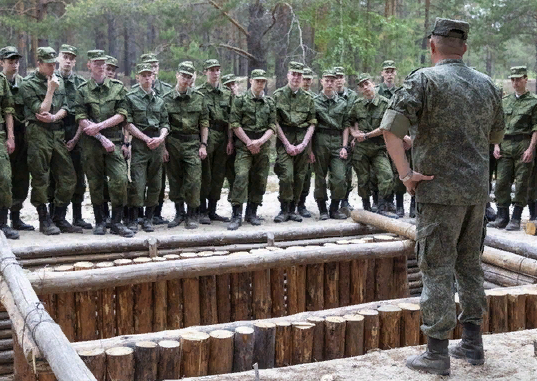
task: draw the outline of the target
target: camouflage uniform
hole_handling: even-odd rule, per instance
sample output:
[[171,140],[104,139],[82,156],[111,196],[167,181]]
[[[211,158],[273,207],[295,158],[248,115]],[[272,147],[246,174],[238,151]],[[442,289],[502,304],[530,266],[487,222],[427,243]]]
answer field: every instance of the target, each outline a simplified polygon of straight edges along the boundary
[[397,88],[394,86],[390,88],[383,82],[375,86],[376,93],[388,99],[391,99],[395,92]]
[[[231,204],[231,195],[233,187],[235,176],[235,172],[234,165],[236,157],[236,150],[234,150],[232,154],[228,155],[226,163],[225,177],[227,178],[229,187],[228,200]],[[222,84],[225,86],[232,83],[238,81],[234,74],[228,74],[223,76],[222,77]],[[235,96],[232,91],[231,98],[231,105],[234,102]]]

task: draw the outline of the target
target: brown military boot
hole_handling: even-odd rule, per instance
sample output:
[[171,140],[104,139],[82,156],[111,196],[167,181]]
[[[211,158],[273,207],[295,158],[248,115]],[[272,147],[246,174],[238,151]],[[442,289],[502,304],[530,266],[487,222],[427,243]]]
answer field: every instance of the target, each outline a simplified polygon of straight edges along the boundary
[[406,366],[411,369],[439,375],[446,376],[450,374],[450,359],[448,349],[449,339],[441,340],[430,337],[427,337],[428,342],[426,351],[420,355],[409,356],[406,362]]
[[481,326],[471,323],[464,323],[463,326],[462,339],[457,345],[449,347],[449,354],[453,357],[459,359],[466,359],[471,365],[480,365],[484,364],[485,360],[481,330]]

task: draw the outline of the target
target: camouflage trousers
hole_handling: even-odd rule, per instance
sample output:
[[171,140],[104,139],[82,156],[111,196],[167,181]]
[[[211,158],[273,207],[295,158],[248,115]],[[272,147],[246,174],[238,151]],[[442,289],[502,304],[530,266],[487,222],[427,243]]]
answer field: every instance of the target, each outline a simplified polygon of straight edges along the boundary
[[423,289],[420,301],[422,324],[421,328],[425,335],[438,339],[447,339],[451,330],[455,328],[457,320],[454,296],[454,278],[456,280],[461,308],[461,312],[458,318],[461,323],[481,324],[483,312],[487,306],[483,284],[484,278],[481,262],[481,254],[483,250],[485,231],[484,218],[485,202],[476,205],[468,206],[460,206],[418,203],[416,211],[416,253],[423,280]]
[[226,154],[227,136],[227,132],[222,132],[213,130],[209,130],[209,135],[207,149],[207,157],[202,162],[202,177],[201,179],[203,186],[200,191],[200,199],[219,200],[220,198],[226,172],[227,152]]
[[530,176],[528,188],[528,202],[536,202],[537,200],[537,155],[535,155],[535,157],[533,161],[533,167]]
[[242,141],[237,140],[235,145],[236,149],[235,167],[235,177],[231,193],[230,201],[232,205],[239,205],[248,202],[261,205],[266,188],[268,175],[270,166],[270,150],[271,144],[269,140],[262,146],[259,153],[254,155],[248,150]]
[[358,180],[358,193],[361,198],[369,198],[372,191],[370,186],[372,169],[375,173],[378,181],[379,195],[381,198],[385,198],[393,191],[393,174],[389,158],[385,146],[367,143],[361,142],[355,147],[352,159],[353,164]]
[[170,186],[169,195],[170,200],[175,203],[185,202],[190,208],[197,208],[200,204],[201,174],[202,168],[202,162],[199,156],[199,140],[182,141],[169,135],[166,139],[166,148],[169,154],[169,160],[166,164],[166,170]]
[[11,190],[12,186],[12,177],[11,166],[9,157],[5,143],[7,135],[5,131],[0,131],[0,208],[10,208],[12,205],[12,194]]
[[236,154],[236,147],[232,155],[229,155],[226,162],[226,177],[228,181],[229,188],[228,197],[228,202],[232,203],[231,202],[231,196],[233,188],[234,181],[236,176],[235,166]]
[[354,147],[353,147],[349,144],[347,149],[348,153],[348,157],[346,161],[346,198],[351,193],[353,188],[352,181],[352,174],[353,170],[352,157],[354,151]]
[[346,170],[347,166],[346,161],[340,158],[341,142],[341,136],[333,136],[325,134],[318,130],[313,138],[312,149],[315,156],[315,161],[313,164],[315,175],[315,185],[314,196],[315,200],[322,201],[328,200],[327,187],[327,176],[332,200],[340,200],[345,198],[347,188],[346,179]]
[[[530,139],[525,139],[521,141],[516,141],[505,139],[500,146],[500,152],[501,156],[497,162],[497,176],[495,192],[497,207],[509,207],[512,203],[518,206],[523,207],[527,205],[528,199],[528,190],[533,163],[523,163],[521,159],[524,153],[530,145]],[[514,180],[515,186],[515,195],[511,201],[511,186]]]
[[106,201],[105,194],[105,186],[107,183],[112,208],[125,206],[127,203],[127,192],[128,186],[127,165],[122,153],[120,142],[115,143],[115,148],[113,152],[108,153],[97,139],[86,135],[82,137],[82,152],[83,168],[88,180],[91,200],[93,205],[101,205]]
[[[279,200],[282,202],[298,202],[301,194],[308,167],[308,160],[307,149],[297,155],[293,156],[288,154],[280,140],[278,138],[276,145],[277,156],[274,171],[279,180]],[[288,132],[284,133],[291,144],[296,145],[300,144],[303,140],[306,133],[306,128],[304,131]]]
[[131,207],[140,207],[144,206],[153,207],[158,204],[162,185],[162,173],[164,144],[153,150],[147,147],[146,143],[134,137],[132,143],[132,149],[130,173],[131,173],[131,183],[129,184],[128,199],[127,205]]
[[303,188],[301,194],[301,198],[305,199],[308,195],[310,191],[311,185],[311,180],[313,172],[313,166],[309,163],[308,162],[306,176],[304,180]]
[[11,208],[12,211],[20,211],[28,195],[30,180],[30,174],[28,166],[27,154],[28,148],[25,133],[25,125],[20,126],[16,126],[14,134],[15,140],[15,151],[10,155],[11,171],[11,180],[12,190],[11,190],[13,201]]
[[[69,153],[72,161],[76,176],[76,183],[75,188],[71,202],[75,204],[81,204],[83,201],[86,188],[84,171],[82,164],[82,149],[80,144],[77,144]],[[50,181],[48,193],[49,195],[49,200],[52,200],[55,190],[56,181]]]

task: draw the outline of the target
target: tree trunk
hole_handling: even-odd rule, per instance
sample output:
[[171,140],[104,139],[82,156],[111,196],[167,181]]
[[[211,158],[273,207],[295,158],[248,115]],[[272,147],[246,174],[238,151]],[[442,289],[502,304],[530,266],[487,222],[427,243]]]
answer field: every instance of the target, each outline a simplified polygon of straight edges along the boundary
[[133,53],[130,49],[134,46],[130,41],[130,20],[126,19],[125,18],[123,31],[124,37],[124,70],[125,78],[130,84],[130,80],[132,60]]
[[428,35],[430,27],[429,24],[429,16],[430,4],[430,0],[425,0],[425,14],[424,31],[424,35],[421,48],[422,48],[422,53],[420,61],[422,65],[425,65],[425,58],[426,60],[425,50],[427,49],[428,41]]
[[115,58],[118,58],[117,38],[116,21],[113,15],[107,15],[106,17],[108,28],[108,46],[109,44],[108,53],[109,55]]
[[277,22],[274,28],[275,31],[274,35],[274,39],[278,42],[275,46],[275,56],[276,57],[275,63],[276,89],[284,86],[287,82],[286,74],[287,72],[287,65],[289,61],[289,57],[287,57],[289,48],[287,34],[289,31],[291,25],[290,8],[287,6],[279,6],[276,14]]
[[492,76],[492,55],[490,51],[490,47],[487,46],[486,49],[486,72],[491,78]]
[[266,29],[265,25],[264,16],[266,11],[264,6],[260,0],[251,3],[248,8],[249,12],[249,20],[247,42],[247,51],[255,57],[249,59],[248,66],[248,71],[255,69],[260,69],[267,70],[267,58],[266,60],[267,53],[266,44],[263,44],[263,34]]

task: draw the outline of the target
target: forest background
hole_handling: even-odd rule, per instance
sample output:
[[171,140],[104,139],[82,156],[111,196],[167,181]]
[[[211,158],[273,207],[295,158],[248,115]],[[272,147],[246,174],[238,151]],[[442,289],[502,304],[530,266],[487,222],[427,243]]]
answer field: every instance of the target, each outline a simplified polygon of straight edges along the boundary
[[[78,47],[77,71],[86,74],[86,51],[92,49],[102,49],[119,60],[119,77],[129,86],[134,80],[133,70],[140,54],[155,52],[160,60],[160,79],[174,84],[177,64],[184,60],[192,60],[199,71],[206,58],[218,58],[222,66],[222,74],[232,73],[245,77],[254,68],[265,68],[273,77],[271,88],[282,86],[286,81],[287,64],[292,60],[303,62],[319,74],[327,67],[345,66],[351,88],[359,72],[370,72],[378,77],[384,59],[396,60],[400,82],[411,70],[430,65],[426,37],[436,17],[443,17],[467,20],[471,26],[465,63],[494,78],[499,85],[510,87],[506,80],[511,66],[527,64],[530,78],[534,79],[537,68],[537,0],[309,0],[282,2],[272,0],[0,0],[0,45],[15,45],[24,56],[21,62],[21,73],[25,74],[35,66],[37,46],[51,46],[58,50],[62,42]],[[531,81],[531,90],[535,91],[535,82]],[[198,76],[198,83],[205,79]]]

